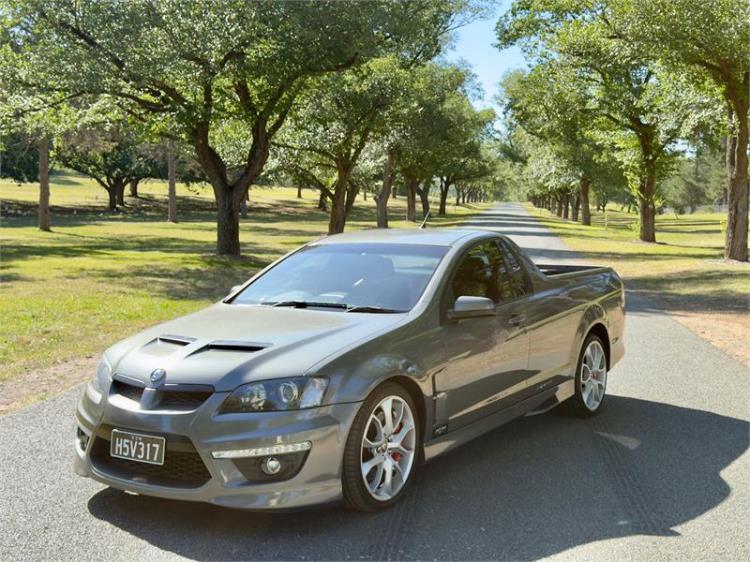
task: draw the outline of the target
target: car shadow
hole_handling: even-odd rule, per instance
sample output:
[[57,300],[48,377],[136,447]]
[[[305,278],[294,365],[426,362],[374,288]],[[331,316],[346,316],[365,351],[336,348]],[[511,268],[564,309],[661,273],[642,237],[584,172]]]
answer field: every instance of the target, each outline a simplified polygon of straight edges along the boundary
[[396,506],[378,514],[362,514],[337,506],[292,513],[251,513],[198,504],[130,495],[111,489],[101,490],[87,504],[91,514],[161,549],[194,559],[230,560],[243,559],[291,560],[308,559],[534,559],[559,553],[573,547],[607,539],[635,535],[678,536],[674,528],[718,506],[731,494],[720,472],[747,450],[750,426],[746,421],[688,408],[611,395],[600,415],[588,421],[552,413],[520,419],[485,435],[422,467],[419,477]]

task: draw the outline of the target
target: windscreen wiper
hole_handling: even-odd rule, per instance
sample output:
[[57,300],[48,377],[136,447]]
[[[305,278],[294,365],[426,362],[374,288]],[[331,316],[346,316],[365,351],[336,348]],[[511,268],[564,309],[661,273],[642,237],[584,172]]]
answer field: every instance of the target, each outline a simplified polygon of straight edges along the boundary
[[347,305],[343,303],[321,302],[316,302],[297,300],[286,300],[288,301],[268,302],[263,304],[275,307],[311,308],[321,307],[322,308],[327,308],[348,309]]
[[261,303],[268,306],[277,307],[310,308],[334,308],[344,310],[348,312],[379,313],[403,313],[407,311],[376,306],[362,305],[357,305],[351,306],[344,303],[323,302],[319,302],[296,300],[286,300],[288,301],[269,302]]
[[355,306],[347,307],[346,312],[353,312],[376,313],[386,313],[390,314],[395,313],[402,313],[407,312],[403,310],[393,309],[382,307],[376,306],[360,305]]

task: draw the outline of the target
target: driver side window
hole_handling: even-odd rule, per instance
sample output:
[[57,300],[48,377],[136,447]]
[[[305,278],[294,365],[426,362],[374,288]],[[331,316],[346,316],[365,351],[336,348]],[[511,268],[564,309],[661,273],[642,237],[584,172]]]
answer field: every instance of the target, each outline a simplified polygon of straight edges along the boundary
[[498,303],[505,298],[503,288],[498,280],[507,276],[503,259],[497,247],[492,241],[488,241],[472,248],[462,259],[454,275],[451,286],[454,300],[461,296],[473,296],[489,298]]

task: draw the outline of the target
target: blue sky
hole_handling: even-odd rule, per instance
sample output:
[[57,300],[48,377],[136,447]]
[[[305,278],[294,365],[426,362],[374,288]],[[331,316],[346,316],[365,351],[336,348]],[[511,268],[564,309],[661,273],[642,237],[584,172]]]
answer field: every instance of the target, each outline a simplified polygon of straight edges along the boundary
[[510,0],[503,0],[493,14],[487,19],[476,21],[457,31],[454,49],[447,53],[447,59],[451,61],[463,60],[471,66],[484,92],[483,99],[473,100],[476,106],[482,108],[495,106],[494,99],[498,91],[497,85],[501,78],[507,71],[525,67],[526,65],[521,50],[515,47],[501,51],[492,45],[496,42],[494,28],[499,17],[509,6]]

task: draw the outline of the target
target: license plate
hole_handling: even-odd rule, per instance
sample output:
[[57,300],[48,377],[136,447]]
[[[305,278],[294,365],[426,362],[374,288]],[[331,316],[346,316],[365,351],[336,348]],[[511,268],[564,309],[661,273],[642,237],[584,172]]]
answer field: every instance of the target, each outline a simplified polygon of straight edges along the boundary
[[166,441],[164,437],[147,435],[113,429],[111,433],[110,448],[110,455],[113,457],[151,464],[158,465],[164,465],[164,456]]

